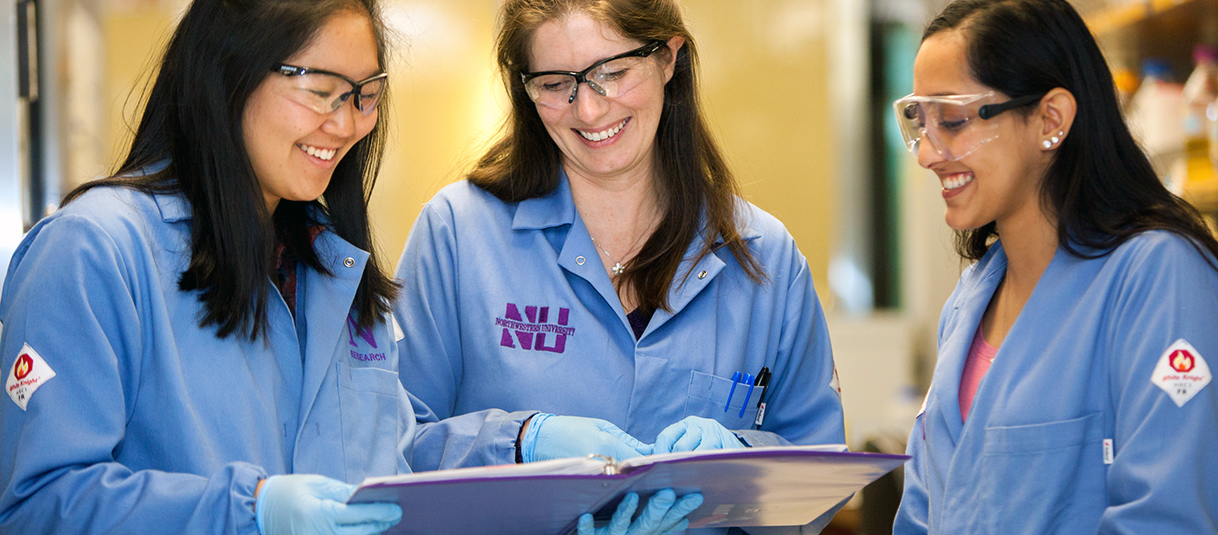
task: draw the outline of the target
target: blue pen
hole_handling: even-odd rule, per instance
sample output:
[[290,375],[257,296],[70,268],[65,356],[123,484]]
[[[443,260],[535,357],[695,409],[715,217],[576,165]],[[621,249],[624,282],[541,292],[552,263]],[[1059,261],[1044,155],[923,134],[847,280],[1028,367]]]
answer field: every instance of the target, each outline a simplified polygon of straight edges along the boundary
[[755,385],[755,378],[751,375],[746,373],[743,380],[749,387],[745,402],[742,403],[742,406],[738,417],[743,417],[746,409],[747,409],[749,399],[751,398],[751,394],[754,389]]
[[730,402],[734,394],[734,391],[741,378],[741,372],[738,371],[733,374],[732,381],[733,383],[728,396],[724,409],[726,413],[730,405]]

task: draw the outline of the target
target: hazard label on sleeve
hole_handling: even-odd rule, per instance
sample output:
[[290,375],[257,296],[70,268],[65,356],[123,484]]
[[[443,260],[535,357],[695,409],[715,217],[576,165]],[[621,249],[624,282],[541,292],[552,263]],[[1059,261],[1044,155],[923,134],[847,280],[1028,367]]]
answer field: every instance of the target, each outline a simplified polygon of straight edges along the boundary
[[1181,407],[1190,400],[1211,381],[1212,375],[1207,363],[1198,351],[1185,340],[1181,339],[1171,345],[1161,356],[1152,374],[1151,382],[1166,392],[1177,406]]
[[5,389],[9,396],[22,410],[26,410],[31,396],[39,388],[48,380],[57,375],[44,360],[26,343],[11,368],[6,382]]

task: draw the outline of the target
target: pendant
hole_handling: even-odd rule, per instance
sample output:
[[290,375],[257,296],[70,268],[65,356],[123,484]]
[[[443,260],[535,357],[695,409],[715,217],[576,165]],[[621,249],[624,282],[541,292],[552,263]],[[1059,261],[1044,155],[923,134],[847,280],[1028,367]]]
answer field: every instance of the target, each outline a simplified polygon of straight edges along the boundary
[[615,262],[614,267],[613,265],[612,270],[615,275],[619,275],[625,270],[625,266],[624,266],[619,262]]

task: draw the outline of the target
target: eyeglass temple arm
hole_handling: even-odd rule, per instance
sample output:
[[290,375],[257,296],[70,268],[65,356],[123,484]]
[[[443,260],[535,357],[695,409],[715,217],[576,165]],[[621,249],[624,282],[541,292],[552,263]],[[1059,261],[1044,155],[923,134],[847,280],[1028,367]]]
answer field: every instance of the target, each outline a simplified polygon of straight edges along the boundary
[[1040,100],[1048,93],[1039,93],[1041,94],[1028,95],[997,104],[990,104],[980,107],[978,111],[978,115],[982,120],[987,120],[1006,111],[1024,106]]

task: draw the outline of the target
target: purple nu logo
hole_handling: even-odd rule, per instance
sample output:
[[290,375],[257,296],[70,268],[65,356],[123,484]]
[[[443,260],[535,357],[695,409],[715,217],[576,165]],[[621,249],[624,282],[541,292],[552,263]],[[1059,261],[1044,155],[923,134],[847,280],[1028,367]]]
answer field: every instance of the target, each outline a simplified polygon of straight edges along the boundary
[[349,315],[347,319],[347,330],[349,338],[349,345],[353,347],[358,347],[356,339],[357,337],[367,342],[373,349],[377,349],[375,337],[369,329],[360,327],[356,322],[354,317]]
[[362,340],[369,344],[373,350],[379,349],[372,331],[366,328],[359,327],[353,316],[348,316],[346,327],[348,336],[349,348],[350,357],[356,360],[365,362],[376,361],[386,361],[387,357],[384,351],[378,352],[372,351],[366,352],[356,351],[359,347],[358,340]]
[[[557,324],[549,323],[550,307],[525,306],[523,317],[517,304],[507,303],[505,317],[496,319],[496,326],[502,327],[500,346],[516,349],[518,344],[521,349],[559,353],[564,353],[567,337],[574,334],[575,329],[568,326],[569,308],[558,308]],[[550,334],[554,335],[552,344],[547,346],[547,338]]]

